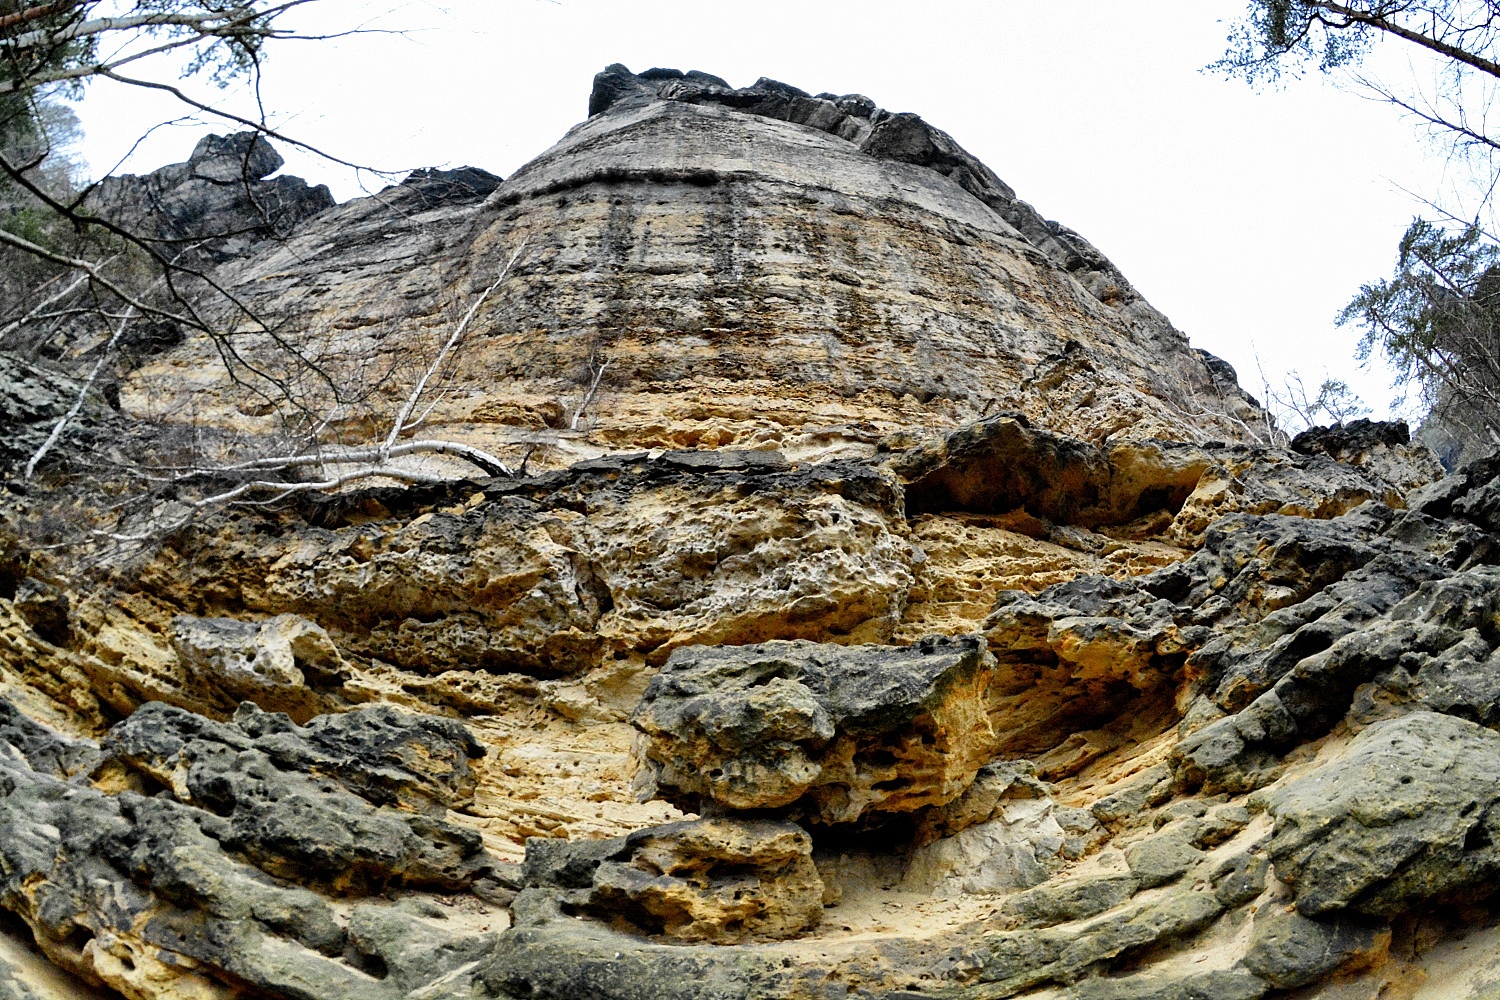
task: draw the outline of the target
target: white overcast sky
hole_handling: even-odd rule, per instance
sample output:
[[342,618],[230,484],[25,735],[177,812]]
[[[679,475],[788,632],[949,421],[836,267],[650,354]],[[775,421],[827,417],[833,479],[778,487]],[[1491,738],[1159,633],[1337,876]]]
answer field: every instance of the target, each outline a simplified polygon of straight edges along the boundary
[[[1355,330],[1335,327],[1334,315],[1363,281],[1389,273],[1398,237],[1422,206],[1407,191],[1432,193],[1442,181],[1443,164],[1392,108],[1315,77],[1263,92],[1201,69],[1222,54],[1230,23],[1245,7],[1240,0],[932,0],[923,3],[760,0],[756,4],[638,0],[319,0],[297,24],[325,32],[361,23],[406,31],[276,46],[267,64],[261,98],[277,126],[346,160],[392,169],[472,164],[507,176],[585,116],[592,75],[609,63],[706,70],[742,87],[765,75],[814,92],[863,93],[888,110],[918,112],[984,161],[1043,214],[1078,229],[1196,344],[1232,362],[1247,390],[1260,394],[1257,358],[1274,383],[1294,369],[1314,385],[1328,374],[1347,379],[1379,415],[1394,397],[1388,372],[1354,367]],[[149,125],[180,112],[150,96],[96,85],[78,108],[87,135],[81,150],[94,172],[107,172]],[[134,173],[184,159],[202,128],[158,129],[125,164]],[[361,193],[355,178],[335,165],[285,150],[289,171],[331,185],[340,200]],[[214,96],[243,110],[244,93]]]

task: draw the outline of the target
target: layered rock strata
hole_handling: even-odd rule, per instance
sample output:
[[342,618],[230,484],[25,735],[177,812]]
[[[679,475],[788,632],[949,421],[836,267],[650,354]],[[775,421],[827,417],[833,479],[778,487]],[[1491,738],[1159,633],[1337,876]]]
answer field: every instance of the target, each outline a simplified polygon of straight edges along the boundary
[[[651,448],[776,448],[797,459],[866,454],[889,432],[960,423],[1006,409],[1095,444],[1110,439],[1246,440],[1266,424],[1265,414],[1139,295],[1101,253],[1068,228],[1047,221],[950,137],[911,114],[885,112],[861,96],[810,95],[770,80],[737,91],[705,75],[652,71],[639,77],[616,65],[597,77],[588,120],[480,199],[487,185],[451,185],[441,198],[428,176],[324,212],[220,272],[221,280],[334,379],[377,389],[335,415],[344,441],[378,433],[459,317],[503,271],[507,277],[482,304],[425,428],[502,455],[530,451],[532,467],[558,466],[613,450]],[[193,412],[228,427],[271,429],[264,400],[233,385],[207,338],[180,345],[129,376],[121,404],[136,415]],[[244,323],[236,346],[246,360],[294,385],[304,406],[330,406],[298,363]]]
[[[33,483],[7,482],[0,504],[0,997],[489,1000],[832,997],[1060,998],[1487,997],[1500,979],[1496,836],[1500,710],[1500,462],[1474,463],[1446,477],[1399,425],[1361,424],[1311,431],[1285,450],[1257,446],[1177,390],[1207,378],[1228,407],[1233,377],[1194,353],[1082,242],[1035,216],[940,132],[857,98],[814,97],[768,82],[737,91],[698,73],[602,74],[591,120],[509,182],[474,171],[421,173],[375,202],[335,207],[221,269],[302,318],[338,317],[327,342],[341,352],[401,355],[535,232],[436,416],[455,434],[550,447],[521,475],[316,494],[183,516],[183,496],[164,493],[78,542],[118,501],[93,491],[90,461],[164,432],[113,410],[92,411]],[[54,372],[6,360],[0,374],[0,443],[43,437],[78,387]],[[581,382],[555,373],[582,336],[600,337],[606,405],[572,428]],[[182,344],[130,391],[174,400],[198,345]],[[209,409],[240,412],[209,380],[195,389]],[[444,268],[471,284],[451,295]]]

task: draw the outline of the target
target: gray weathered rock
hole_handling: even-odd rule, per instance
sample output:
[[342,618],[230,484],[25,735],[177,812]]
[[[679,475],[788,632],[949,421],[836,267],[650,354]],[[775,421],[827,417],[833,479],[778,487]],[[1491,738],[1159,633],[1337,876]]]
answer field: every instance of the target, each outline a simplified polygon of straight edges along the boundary
[[1125,854],[1131,873],[1144,889],[1169,883],[1179,879],[1203,857],[1203,853],[1193,843],[1195,829],[1191,823],[1184,822],[1175,824],[1127,848]]
[[413,715],[384,705],[316,718],[301,728],[282,715],[262,712],[252,705],[242,705],[231,724],[218,723],[187,711],[160,704],[149,704],[112,729],[101,745],[108,758],[175,788],[198,754],[217,755],[221,747],[261,755],[279,769],[336,783],[374,804],[437,817],[472,797],[475,780],[468,761],[485,755],[484,749],[461,724],[448,718]]
[[94,211],[148,238],[179,243],[186,240],[203,241],[202,248],[213,260],[244,255],[266,238],[284,238],[305,220],[333,206],[334,200],[326,185],[310,186],[300,178],[285,176],[269,179],[285,162],[266,139],[258,133],[245,132],[227,136],[209,135],[199,141],[187,162],[169,165],[143,176],[123,175],[104,178],[90,196]]
[[624,920],[639,931],[685,942],[737,943],[748,940],[796,937],[815,926],[822,917],[825,887],[811,859],[812,840],[794,824],[765,820],[720,818],[683,822],[637,831],[623,838],[574,844],[533,838],[528,843],[523,878],[527,886],[583,891],[563,894],[570,904],[608,921]]
[[1003,906],[1007,915],[1013,916],[1020,927],[1043,927],[1092,917],[1125,903],[1140,889],[1139,883],[1132,874],[1115,874],[1103,877],[1090,877],[1047,883],[1009,897]]
[[[58,767],[73,758],[74,748],[31,723],[22,753],[0,757],[0,906],[26,919],[46,955],[62,968],[130,995],[215,996],[216,983],[234,982],[267,996],[394,998],[452,975],[455,991],[468,981],[460,971],[490,946],[481,935],[428,927],[424,959],[379,979],[410,941],[410,926],[398,941],[388,927],[407,918],[378,901],[365,904],[349,925],[325,896],[304,886],[352,894],[399,885],[461,888],[487,867],[477,836],[431,816],[374,804],[346,789],[395,790],[416,783],[416,776],[389,765],[407,757],[398,745],[373,740],[329,771],[328,747],[404,729],[388,710],[375,709],[376,725],[328,726],[304,729],[249,711],[232,727],[160,707],[139,712],[106,739],[94,786]],[[404,727],[405,740],[441,759],[444,722],[426,731],[416,719]],[[136,790],[149,780],[165,787],[149,798]],[[463,759],[465,741],[447,751]]]
[[905,812],[949,802],[963,792],[992,753],[995,742],[984,704],[994,662],[979,637],[933,637],[906,648],[779,642],[742,647],[707,647],[678,649],[651,682],[632,721],[646,737],[641,758],[659,796],[688,807],[698,804],[736,809],[775,809],[821,823],[850,823],[871,814]]
[[977,979],[993,989],[986,994],[998,997],[1007,996],[1050,982],[1074,983],[1088,971],[1129,951],[1160,945],[1200,931],[1219,917],[1225,906],[1210,892],[1177,892],[1148,901],[1144,898],[1090,919],[1058,927],[1009,931],[983,936],[978,947],[982,963]]
[[1288,989],[1307,985],[1352,962],[1371,959],[1389,944],[1390,932],[1384,925],[1340,919],[1312,920],[1298,912],[1272,906],[1259,911],[1255,919],[1250,948],[1243,961],[1244,967],[1277,989]]
[[1268,850],[1278,877],[1293,888],[1298,910],[1311,918],[1345,911],[1390,917],[1427,903],[1488,895],[1500,865],[1500,736],[1469,721],[1431,712],[1416,712],[1367,727],[1341,752],[1309,774],[1266,794],[1277,825]]
[[[57,420],[70,409],[81,387],[79,380],[41,364],[37,360],[0,352],[0,469],[22,465],[48,438]],[[63,434],[59,453],[50,457],[53,464],[71,449],[90,447],[98,442],[100,428],[108,428],[117,421],[114,414],[91,399]]]
[[86,741],[69,739],[54,732],[28,718],[7,701],[0,699],[0,755],[23,761],[33,770],[58,778],[65,778],[92,768],[99,761],[98,747]]

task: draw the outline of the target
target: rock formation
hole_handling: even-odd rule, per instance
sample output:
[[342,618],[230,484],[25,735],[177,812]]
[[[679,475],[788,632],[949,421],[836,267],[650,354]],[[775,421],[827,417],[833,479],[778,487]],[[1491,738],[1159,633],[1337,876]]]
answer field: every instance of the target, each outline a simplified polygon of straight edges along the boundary
[[[89,408],[36,482],[6,481],[0,501],[0,998],[401,998],[405,1000],[637,1000],[843,997],[1092,1000],[1491,997],[1500,968],[1500,460],[1448,473],[1399,425],[1360,423],[1311,431],[1280,450],[1256,440],[1264,417],[1221,362],[1197,352],[1077,233],[1046,221],[944,133],[857,96],[810,95],[767,80],[737,91],[707,74],[610,68],[597,78],[588,121],[504,183],[480,170],[432,171],[223,252],[216,276],[285,318],[286,334],[385,373],[348,435],[367,438],[420,359],[519,249],[512,278],[484,303],[430,418],[454,441],[535,449],[524,473],[293,495],[273,504],[218,505],[183,520],[178,496],[133,515],[148,540],[66,542],[118,503],[85,457],[172,438],[175,405],[253,437],[266,419],[205,362],[204,342],[170,344],[121,383],[120,408]],[[0,357],[0,463],[20,463],[78,391],[64,373]],[[208,181],[168,167],[161,184]]]
[[272,177],[285,163],[266,138],[253,132],[229,136],[207,136],[198,142],[187,162],[164,167],[145,176],[123,175],[106,177],[91,193],[91,207],[110,220],[163,245],[169,257],[187,245],[220,259],[247,254],[268,238],[285,237],[304,221],[335,205],[327,186],[311,186],[292,176]]
[[740,647],[689,647],[676,650],[649,684],[631,721],[648,739],[641,754],[651,794],[688,809],[786,810],[798,818],[826,825],[853,823],[876,814],[912,812],[925,806],[946,804],[967,788],[994,752],[996,739],[984,709],[995,665],[979,636],[928,638],[906,648],[777,642]]
[[[884,112],[862,97],[811,96],[768,80],[738,92],[705,75],[630,74],[614,66],[596,79],[590,118],[498,186],[464,185],[439,199],[428,175],[308,218],[286,239],[221,269],[220,279],[247,303],[277,317],[338,374],[386,389],[340,417],[348,427],[389,418],[423,358],[519,251],[505,283],[484,301],[445,394],[424,425],[496,453],[533,446],[532,467],[562,466],[612,450],[728,448],[778,449],[794,460],[870,456],[884,436],[921,427],[953,427],[989,413],[1018,410],[1040,425],[1101,445],[1108,439],[1242,440],[1265,419],[1257,406],[1221,375],[1082,237],[1039,216],[986,167],[915,115]],[[243,429],[262,402],[225,379],[177,377],[184,366],[217,367],[215,347],[204,338],[188,341],[134,373],[120,391],[126,411],[141,414],[189,410]],[[238,348],[268,370],[281,371],[273,346],[246,337]],[[572,419],[603,365],[596,401],[578,428]]]

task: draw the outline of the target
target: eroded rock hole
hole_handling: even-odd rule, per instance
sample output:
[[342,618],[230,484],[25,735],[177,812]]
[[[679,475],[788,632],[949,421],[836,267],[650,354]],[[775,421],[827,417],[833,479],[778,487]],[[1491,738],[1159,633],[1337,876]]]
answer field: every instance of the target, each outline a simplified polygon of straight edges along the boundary
[[1152,514],[1168,521],[1180,511],[1210,464],[1206,454],[1153,441],[1101,448],[1086,442],[1032,427],[1021,414],[1004,414],[973,424],[949,435],[940,445],[922,446],[893,461],[894,470],[904,480],[907,516],[959,512],[994,515],[1020,513],[1049,522],[1093,529],[1130,525]]

